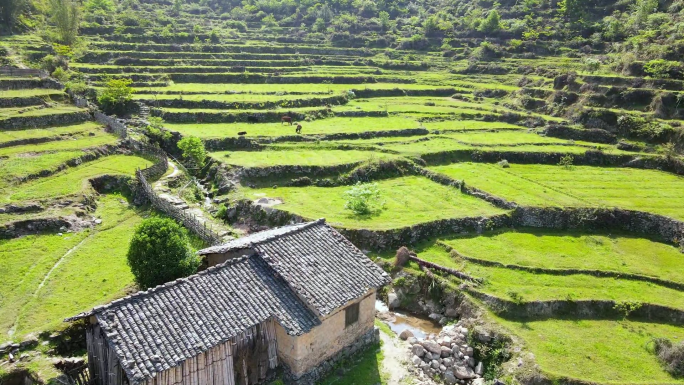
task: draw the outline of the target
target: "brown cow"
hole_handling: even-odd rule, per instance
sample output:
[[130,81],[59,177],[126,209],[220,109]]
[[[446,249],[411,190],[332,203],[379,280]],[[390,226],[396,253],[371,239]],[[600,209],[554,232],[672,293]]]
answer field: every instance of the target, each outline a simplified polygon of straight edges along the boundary
[[289,116],[285,116],[281,117],[281,125],[285,123],[286,122],[290,124],[288,125],[292,125],[292,118]]

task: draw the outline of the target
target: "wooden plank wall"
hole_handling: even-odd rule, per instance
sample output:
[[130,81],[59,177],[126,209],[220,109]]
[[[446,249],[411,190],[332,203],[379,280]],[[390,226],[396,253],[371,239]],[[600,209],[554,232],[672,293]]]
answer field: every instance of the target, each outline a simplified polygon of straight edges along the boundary
[[[178,365],[160,372],[153,377],[140,385],[251,385],[265,379],[269,369],[274,369],[278,366],[275,322],[272,318],[263,323],[247,329],[235,337],[206,351],[184,361]],[[129,381],[115,353],[109,346],[98,324],[88,326],[86,337],[88,349],[88,362],[91,380],[94,385],[128,385]],[[251,365],[257,365],[257,370],[249,375],[247,370]]]

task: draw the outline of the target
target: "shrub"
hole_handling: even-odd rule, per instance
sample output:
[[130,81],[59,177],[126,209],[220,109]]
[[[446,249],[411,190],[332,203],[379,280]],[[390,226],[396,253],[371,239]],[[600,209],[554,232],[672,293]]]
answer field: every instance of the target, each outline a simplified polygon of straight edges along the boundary
[[585,58],[582,62],[582,66],[585,71],[590,73],[594,73],[600,70],[601,63],[598,59],[592,58]]
[[81,16],[79,3],[72,0],[50,0],[50,9],[51,21],[56,29],[60,42],[66,45],[71,45],[75,43],[78,35],[78,28]]
[[88,86],[87,85],[84,81],[80,80],[72,80],[65,83],[65,89],[72,92],[76,94],[82,95],[83,94],[88,90]]
[[381,210],[384,206],[378,186],[376,183],[366,183],[356,182],[358,183],[344,193],[345,205],[345,209],[352,211],[355,215],[369,215]]
[[675,377],[680,377],[684,376],[684,342],[673,344],[669,339],[663,338],[657,338],[653,340],[654,344],[654,352],[665,368],[666,371]]
[[204,144],[200,138],[191,136],[188,136],[179,141],[177,146],[182,152],[183,157],[194,162],[197,166],[201,166],[203,164],[206,157],[206,150]]
[[500,167],[505,168],[510,168],[510,164],[509,163],[505,158],[497,163]]
[[51,76],[63,83],[69,80],[69,73],[62,68],[63,67],[59,67],[54,70]]
[[121,114],[125,113],[128,104],[132,99],[133,90],[130,86],[133,80],[127,79],[109,79],[106,83],[104,88],[98,97],[98,102],[106,114],[109,113]]
[[167,218],[154,217],[146,219],[136,228],[127,253],[127,260],[137,284],[143,289],[153,287],[195,273],[199,265],[199,261],[189,248],[189,241],[186,230],[174,221]]
[[656,78],[666,78],[670,77],[670,71],[678,67],[678,63],[661,59],[653,60],[647,62],[644,66],[644,71],[650,76]]
[[562,156],[558,164],[560,166],[564,167],[564,168],[569,170],[573,168],[573,165],[574,159],[572,155],[565,155],[563,156]]

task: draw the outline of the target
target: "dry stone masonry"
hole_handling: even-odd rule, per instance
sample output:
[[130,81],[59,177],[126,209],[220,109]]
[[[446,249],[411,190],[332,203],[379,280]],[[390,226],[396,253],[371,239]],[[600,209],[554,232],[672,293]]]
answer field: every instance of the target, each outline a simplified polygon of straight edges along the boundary
[[411,366],[410,370],[420,379],[426,380],[433,379],[452,385],[458,384],[485,385],[483,376],[484,370],[482,362],[476,362],[474,355],[474,349],[467,343],[469,331],[466,327],[461,326],[460,322],[454,325],[445,326],[438,335],[431,334],[423,340],[419,340],[411,335],[410,331],[404,331],[400,337],[407,340],[410,346],[409,359]]

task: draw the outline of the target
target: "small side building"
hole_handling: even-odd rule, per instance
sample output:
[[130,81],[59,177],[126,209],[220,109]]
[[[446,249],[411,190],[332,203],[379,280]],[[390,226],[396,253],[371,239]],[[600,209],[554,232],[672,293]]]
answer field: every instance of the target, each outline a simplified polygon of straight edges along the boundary
[[374,326],[376,289],[389,282],[389,276],[339,233],[322,220],[269,230],[200,251],[207,267],[205,271],[115,301],[69,319],[88,318],[87,339],[90,377],[96,385],[246,385],[260,383],[278,366],[284,367],[286,383],[313,384],[325,374],[339,358],[378,340]]

